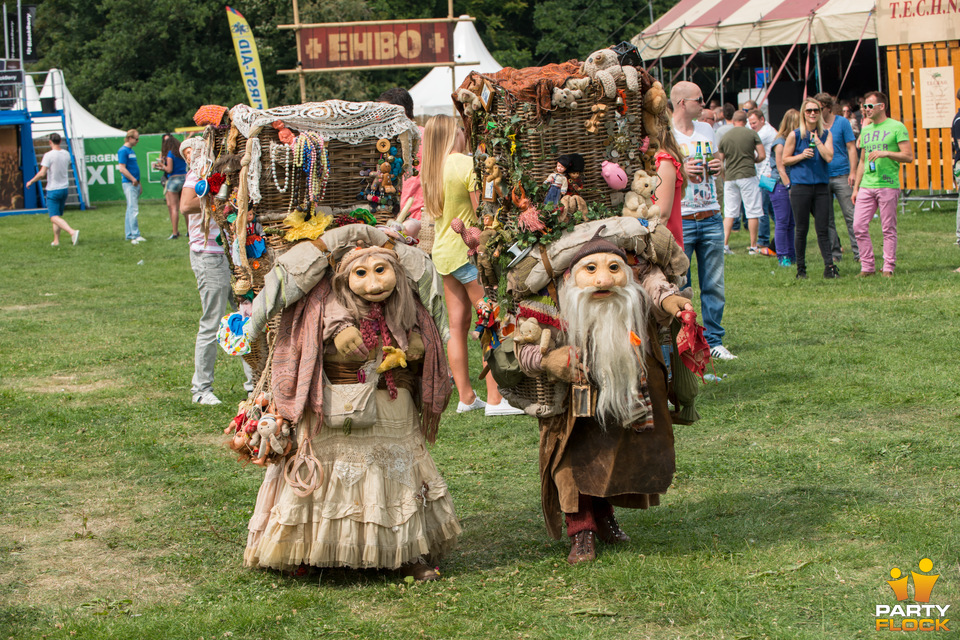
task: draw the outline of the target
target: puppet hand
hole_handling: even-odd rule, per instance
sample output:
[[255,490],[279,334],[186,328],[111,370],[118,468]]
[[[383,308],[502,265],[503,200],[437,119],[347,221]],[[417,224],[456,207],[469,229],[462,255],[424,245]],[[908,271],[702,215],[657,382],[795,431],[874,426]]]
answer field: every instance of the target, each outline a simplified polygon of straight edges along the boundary
[[425,352],[425,347],[421,335],[415,332],[410,332],[408,340],[409,344],[406,353],[407,359],[413,361],[423,359]]
[[368,352],[360,332],[356,327],[350,326],[343,330],[334,337],[334,344],[338,352],[342,356],[365,356]]
[[694,310],[688,299],[682,296],[673,294],[662,300],[661,307],[663,311],[674,317],[679,317],[681,312],[685,310]]

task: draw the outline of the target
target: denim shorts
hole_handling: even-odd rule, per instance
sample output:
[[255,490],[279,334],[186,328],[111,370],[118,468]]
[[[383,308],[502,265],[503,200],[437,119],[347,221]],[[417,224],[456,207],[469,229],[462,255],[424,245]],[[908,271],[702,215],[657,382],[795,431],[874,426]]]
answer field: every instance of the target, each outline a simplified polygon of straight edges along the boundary
[[164,190],[166,192],[177,193],[181,192],[185,182],[186,174],[181,174],[179,175],[172,175],[168,176]]
[[49,217],[62,216],[64,211],[65,204],[68,193],[67,187],[62,189],[48,190],[46,192],[46,200]]
[[478,279],[478,269],[470,262],[469,261],[448,275],[455,277],[461,284],[467,284]]

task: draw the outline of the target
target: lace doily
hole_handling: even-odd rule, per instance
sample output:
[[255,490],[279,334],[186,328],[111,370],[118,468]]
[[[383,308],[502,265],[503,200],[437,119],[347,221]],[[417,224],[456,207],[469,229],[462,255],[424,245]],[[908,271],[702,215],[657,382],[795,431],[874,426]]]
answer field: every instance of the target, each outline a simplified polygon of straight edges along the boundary
[[245,137],[249,137],[251,131],[267,126],[279,119],[292,129],[318,131],[327,140],[338,140],[352,144],[358,144],[371,139],[392,138],[407,130],[418,139],[419,131],[415,123],[407,118],[402,106],[377,102],[351,102],[339,100],[330,100],[325,102],[276,107],[266,110],[257,110],[245,104],[236,105],[231,111],[232,122]]
[[248,168],[247,179],[248,191],[249,199],[255,204],[261,202],[261,194],[259,188],[261,173],[261,146],[258,138],[251,139],[251,160]]
[[336,447],[336,459],[333,466],[334,472],[341,479],[345,486],[350,487],[361,479],[366,473],[367,469],[377,467],[384,476],[411,489],[415,488],[416,482],[413,476],[413,472],[416,462],[416,456],[410,451],[398,445],[378,445],[371,448],[363,447]]

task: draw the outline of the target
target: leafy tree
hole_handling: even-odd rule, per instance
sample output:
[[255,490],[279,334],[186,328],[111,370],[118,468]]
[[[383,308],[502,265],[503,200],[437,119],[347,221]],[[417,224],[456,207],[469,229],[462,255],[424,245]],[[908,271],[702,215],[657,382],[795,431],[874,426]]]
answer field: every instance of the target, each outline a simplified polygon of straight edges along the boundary
[[[86,0],[45,0],[37,6],[38,49],[43,56],[35,69],[62,68],[73,95],[95,115],[117,128],[158,132],[189,124],[198,105],[206,104],[231,105],[246,101],[222,0]],[[492,55],[504,66],[522,67],[585,57],[589,52],[632,37],[650,20],[644,0],[457,0],[454,12],[474,16],[477,29]],[[234,7],[246,17],[254,32],[267,87],[269,105],[300,103],[299,81],[296,75],[278,75],[276,70],[296,68],[295,32],[276,28],[293,22],[291,0],[235,0]],[[300,0],[299,5],[302,23],[438,17],[447,15],[446,0]],[[331,99],[370,100],[392,86],[413,86],[427,72],[422,69],[323,73],[306,74],[307,100]],[[666,0],[655,1],[658,15],[666,9]]]

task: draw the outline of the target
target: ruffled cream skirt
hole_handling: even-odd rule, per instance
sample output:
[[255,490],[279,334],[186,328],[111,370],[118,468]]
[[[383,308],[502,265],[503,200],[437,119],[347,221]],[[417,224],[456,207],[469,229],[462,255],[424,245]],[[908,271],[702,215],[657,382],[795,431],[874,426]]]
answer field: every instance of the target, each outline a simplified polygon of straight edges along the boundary
[[[321,567],[377,568],[393,569],[422,558],[437,559],[455,546],[461,530],[447,485],[439,473],[421,435],[414,402],[408,391],[398,388],[398,399],[391,401],[386,390],[376,390],[378,421],[374,426],[345,433],[340,429],[324,428],[313,441],[313,450],[323,469],[323,482],[310,496],[299,498],[283,478],[281,465],[271,465],[266,472],[249,529],[244,565],[289,570],[303,564]],[[314,425],[317,415],[304,416],[305,429]]]

